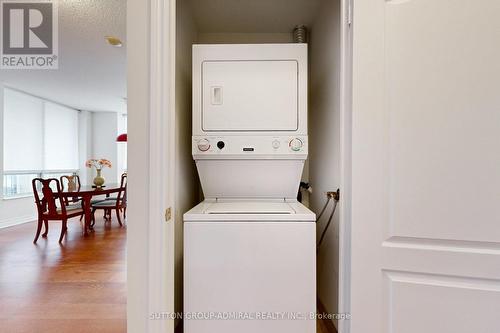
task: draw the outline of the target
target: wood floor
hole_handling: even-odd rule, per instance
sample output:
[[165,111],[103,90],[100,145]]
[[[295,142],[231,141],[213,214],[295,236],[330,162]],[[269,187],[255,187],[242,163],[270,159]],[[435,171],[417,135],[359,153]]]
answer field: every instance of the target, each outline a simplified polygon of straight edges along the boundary
[[318,320],[317,325],[317,333],[337,333],[337,332],[333,324],[333,323],[328,322],[323,320]]
[[82,235],[83,230],[77,218],[70,220],[67,237],[60,246],[58,239],[61,226],[60,222],[49,222],[49,238],[40,238],[35,246],[32,242],[36,228],[35,224],[31,223],[0,230],[0,332],[21,333],[126,333],[126,265],[125,256],[126,228],[119,226],[113,213],[113,220],[111,224],[100,219],[96,221],[95,232],[85,239]]

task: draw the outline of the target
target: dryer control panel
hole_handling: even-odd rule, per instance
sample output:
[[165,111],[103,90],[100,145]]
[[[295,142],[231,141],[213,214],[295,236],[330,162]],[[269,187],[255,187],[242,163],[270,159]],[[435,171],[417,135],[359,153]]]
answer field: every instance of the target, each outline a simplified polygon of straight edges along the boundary
[[235,158],[239,159],[252,158],[280,158],[284,159],[289,158],[294,159],[299,158],[299,159],[307,157],[308,149],[308,141],[307,136],[194,136],[192,140],[192,152],[195,159],[202,158]]

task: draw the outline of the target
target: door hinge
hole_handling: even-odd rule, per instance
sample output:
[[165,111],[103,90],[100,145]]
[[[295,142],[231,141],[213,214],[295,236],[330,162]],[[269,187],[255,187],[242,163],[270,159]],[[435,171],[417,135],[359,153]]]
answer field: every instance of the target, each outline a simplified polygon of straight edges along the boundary
[[166,209],[165,212],[165,222],[169,222],[171,219],[171,207],[170,207]]
[[349,27],[352,25],[353,17],[352,5],[352,1],[351,0],[347,0],[347,5],[348,3],[347,10],[347,23]]

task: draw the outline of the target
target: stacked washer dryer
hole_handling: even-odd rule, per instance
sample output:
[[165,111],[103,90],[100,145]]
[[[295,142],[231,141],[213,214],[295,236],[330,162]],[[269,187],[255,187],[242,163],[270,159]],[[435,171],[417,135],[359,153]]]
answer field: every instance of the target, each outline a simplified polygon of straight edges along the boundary
[[314,316],[316,304],[315,214],[296,200],[301,177],[308,150],[307,119],[307,44],[240,44],[236,45],[193,45],[193,127],[192,150],[200,178],[205,200],[184,215],[184,329],[186,333],[311,333],[316,331]]

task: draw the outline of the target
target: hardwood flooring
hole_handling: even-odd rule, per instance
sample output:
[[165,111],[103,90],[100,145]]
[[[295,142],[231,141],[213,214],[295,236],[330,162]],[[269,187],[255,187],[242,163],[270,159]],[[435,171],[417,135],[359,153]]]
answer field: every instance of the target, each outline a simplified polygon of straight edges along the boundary
[[35,223],[29,223],[0,230],[0,332],[21,333],[126,333],[126,260],[125,255],[126,227],[119,227],[115,215],[111,224],[100,219],[96,220],[95,231],[88,237],[82,237],[83,229],[77,218],[71,219],[68,224],[68,233],[62,244],[58,244],[61,222],[49,222],[49,238],[40,238],[36,245],[32,243],[36,229]]
[[[317,322],[317,333],[337,333],[335,326],[331,320],[327,319],[318,319]],[[317,307],[318,314],[319,313],[328,313],[322,303],[318,300]]]

